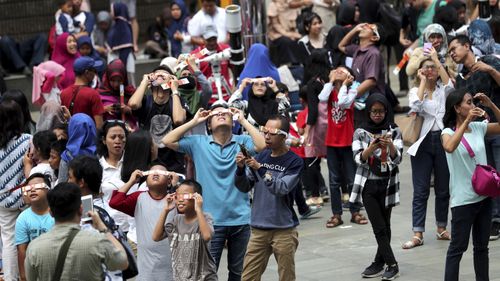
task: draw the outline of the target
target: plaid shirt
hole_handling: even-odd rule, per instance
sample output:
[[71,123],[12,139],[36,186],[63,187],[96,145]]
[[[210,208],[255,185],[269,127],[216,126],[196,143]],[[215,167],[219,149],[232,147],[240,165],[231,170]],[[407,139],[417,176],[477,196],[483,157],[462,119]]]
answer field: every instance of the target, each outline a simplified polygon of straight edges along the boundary
[[[361,154],[369,145],[372,140],[377,137],[363,129],[359,128],[354,133],[352,147],[354,155],[354,159],[357,164],[357,168],[350,200],[351,203],[362,202],[362,194],[364,186],[371,173],[368,162],[361,159]],[[385,201],[386,208],[392,207],[399,204],[399,187],[400,183],[398,166],[402,160],[403,144],[401,130],[397,127],[395,128],[391,128],[391,132],[394,146],[397,148],[396,152],[396,156],[392,159],[388,156],[388,168],[390,172],[390,177],[388,183]],[[381,149],[379,148],[374,151],[375,157],[380,157]]]

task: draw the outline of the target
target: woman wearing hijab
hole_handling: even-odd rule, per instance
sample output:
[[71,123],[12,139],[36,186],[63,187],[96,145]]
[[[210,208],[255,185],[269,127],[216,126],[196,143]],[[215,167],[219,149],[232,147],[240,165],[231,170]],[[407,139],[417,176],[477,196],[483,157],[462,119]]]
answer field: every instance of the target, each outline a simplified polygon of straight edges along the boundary
[[183,1],[179,0],[176,0],[171,3],[170,7],[171,17],[171,21],[168,27],[167,27],[169,38],[171,50],[171,55],[174,57],[178,57],[182,53],[189,53],[193,47],[190,43],[190,37],[187,32],[187,25],[190,19],[188,11]]
[[490,27],[488,23],[482,20],[475,20],[470,23],[468,30],[468,35],[472,44],[472,47],[476,48],[480,52],[480,56],[493,55],[500,56],[500,44],[495,42]]
[[392,207],[399,205],[399,171],[398,167],[402,159],[403,145],[401,132],[397,126],[390,121],[393,117],[392,108],[385,96],[381,94],[376,93],[369,96],[366,101],[366,121],[354,132],[352,148],[355,161],[358,165],[351,195],[350,202],[355,203],[363,202],[374,233],[378,246],[375,258],[372,264],[363,271],[361,275],[366,278],[370,278],[382,275],[382,280],[392,280],[399,275],[399,268],[390,244],[391,236],[390,222]]
[[[439,60],[441,64],[449,74],[449,77],[455,77],[457,73],[457,66],[448,54],[448,42],[446,33],[444,29],[441,25],[437,24],[430,24],[424,29],[423,33],[423,37],[424,43],[432,43],[432,47],[436,50]],[[413,51],[411,55],[408,63],[406,67],[406,72],[408,76],[414,76],[419,68],[420,62],[426,57],[430,56],[430,50],[424,50],[424,47],[418,47]]]
[[119,2],[117,3],[113,3],[111,7],[111,14],[114,19],[114,24],[110,29],[108,33],[107,43],[112,52],[108,56],[108,63],[118,58],[123,62],[126,67],[129,82],[135,87],[135,81],[134,77],[135,69],[135,60],[133,52],[134,49],[133,45],[132,30],[127,6],[123,3]]
[[80,55],[77,48],[77,42],[76,38],[68,33],[64,33],[57,37],[55,46],[54,51],[52,55],[52,60],[65,68],[65,73],[64,77],[60,81],[60,86],[62,90],[69,86],[74,84],[75,79],[75,75],[73,69],[73,63]]
[[52,100],[45,102],[42,106],[40,110],[40,115],[38,123],[36,125],[36,132],[48,130],[53,130],[56,124],[61,124],[65,123],[64,114],[63,110],[60,104],[55,101]]
[[100,11],[97,15],[97,23],[96,27],[92,33],[92,42],[93,40],[95,50],[104,58],[107,58],[108,49],[106,48],[107,36],[109,30],[112,24],[112,18],[110,13],[106,11]]
[[342,39],[353,27],[357,23],[355,19],[356,8],[353,4],[348,2],[343,2],[339,7],[337,15],[337,24],[331,28],[328,32],[326,39],[326,48],[332,51],[332,67],[336,68],[341,65],[345,65],[345,61],[346,55],[338,49],[338,45]]
[[[179,84],[178,91],[182,98],[187,102],[189,112],[193,117],[199,108],[203,108],[208,109],[208,103],[212,95],[212,88],[210,83],[205,76],[200,70],[195,62],[196,58],[195,56],[190,56],[186,61],[188,65],[183,69],[179,70],[176,74],[177,78],[180,80],[186,79],[189,83],[180,85]],[[201,87],[201,93],[197,88],[198,83]]]
[[[264,45],[260,43],[255,43],[250,47],[248,55],[246,61],[245,65],[239,77],[238,88],[241,84],[245,78],[254,78],[258,76],[265,77],[270,77],[276,81],[276,82],[280,82],[280,78],[279,73],[276,67],[272,61],[271,61],[268,48]],[[248,90],[249,89],[245,88],[242,93],[243,99],[248,101]]]
[[68,126],[68,140],[66,148],[61,155],[61,159],[59,169],[59,182],[67,182],[69,175],[68,176],[69,162],[78,156],[83,155],[95,155],[96,151],[96,144],[97,134],[95,124],[92,118],[85,114],[81,113],[77,113],[71,117]]
[[59,104],[61,103],[60,96],[61,89],[60,82],[63,77],[65,72],[65,68],[59,64],[53,61],[46,61],[37,66],[34,67],[33,74],[33,84],[32,99],[32,103],[37,105],[41,105],[45,102],[50,101],[54,101]]
[[[103,116],[103,120],[121,120],[126,122],[129,129],[134,130],[137,128],[137,119],[132,114],[131,108],[127,105],[130,98],[135,93],[135,88],[129,84],[127,77],[125,66],[119,58],[110,62],[103,76],[101,88],[98,90],[100,94],[105,111]],[[124,94],[124,103],[121,105],[120,88],[123,84]]]

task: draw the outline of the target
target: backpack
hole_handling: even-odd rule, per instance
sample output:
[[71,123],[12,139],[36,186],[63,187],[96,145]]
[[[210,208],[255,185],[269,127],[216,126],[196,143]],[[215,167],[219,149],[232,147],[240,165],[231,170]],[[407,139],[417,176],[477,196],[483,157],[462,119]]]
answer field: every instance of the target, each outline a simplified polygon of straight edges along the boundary
[[392,7],[392,5],[386,2],[382,2],[379,6],[377,16],[379,24],[382,26],[383,30],[382,35],[381,33],[380,43],[384,45],[391,46],[399,44],[399,37],[402,21],[400,14]]

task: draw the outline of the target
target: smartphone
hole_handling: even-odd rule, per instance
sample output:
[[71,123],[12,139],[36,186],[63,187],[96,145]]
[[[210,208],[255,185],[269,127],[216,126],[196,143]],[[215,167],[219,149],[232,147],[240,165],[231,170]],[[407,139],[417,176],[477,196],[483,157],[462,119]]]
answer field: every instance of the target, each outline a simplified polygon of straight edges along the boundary
[[93,211],[93,199],[92,195],[85,195],[87,196],[82,196],[81,198],[83,209],[82,219],[81,220],[86,223],[92,221],[92,218],[86,214],[90,211]]
[[423,48],[424,52],[428,53],[432,47],[432,43],[424,43],[424,47]]
[[240,150],[245,157],[245,158],[249,158],[251,157],[250,154],[246,148],[245,145],[241,144],[239,144],[240,148]]
[[473,102],[475,106],[477,106],[481,105],[481,100],[478,98],[473,98]]

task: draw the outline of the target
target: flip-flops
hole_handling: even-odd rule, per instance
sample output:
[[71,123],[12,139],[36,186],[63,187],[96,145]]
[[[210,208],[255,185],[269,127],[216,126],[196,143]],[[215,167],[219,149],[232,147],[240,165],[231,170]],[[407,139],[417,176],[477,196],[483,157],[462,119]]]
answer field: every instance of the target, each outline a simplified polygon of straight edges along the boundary
[[425,243],[424,242],[423,238],[421,238],[417,236],[413,236],[412,239],[402,244],[402,248],[405,249],[411,249],[416,247],[421,246]]

